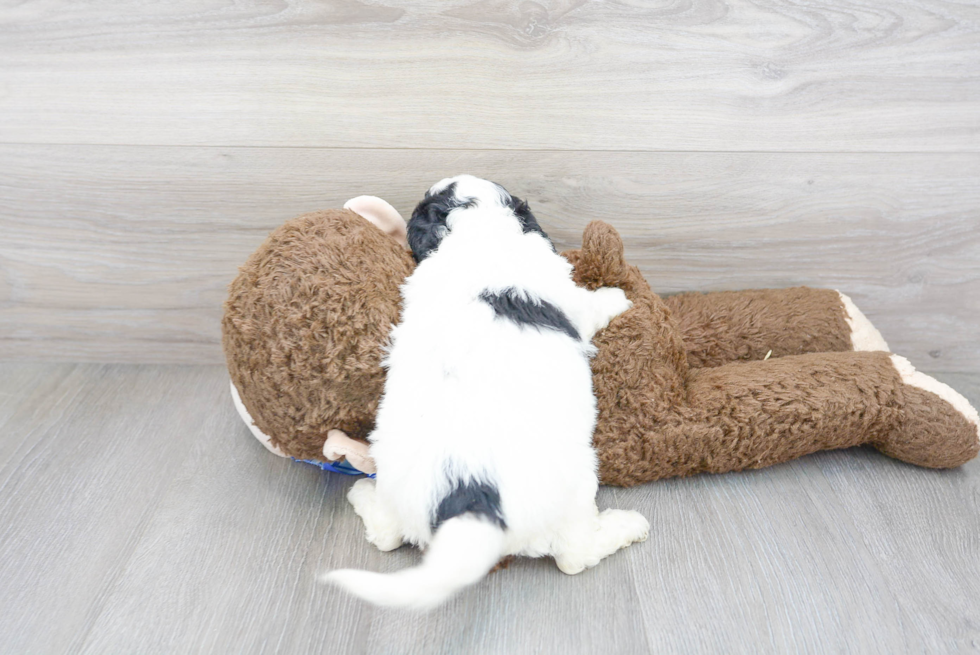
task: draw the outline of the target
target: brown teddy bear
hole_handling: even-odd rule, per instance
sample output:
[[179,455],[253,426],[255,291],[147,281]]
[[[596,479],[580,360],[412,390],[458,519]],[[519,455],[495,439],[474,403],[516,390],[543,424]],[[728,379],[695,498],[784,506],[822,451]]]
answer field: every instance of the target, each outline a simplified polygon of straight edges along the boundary
[[[889,354],[879,333],[846,296],[834,291],[805,288],[656,296],[637,269],[624,261],[622,240],[611,226],[595,221],[586,228],[581,249],[562,253],[575,265],[575,282],[588,287],[622,287],[634,305],[593,338],[598,351],[591,365],[599,410],[595,439],[603,484],[630,485],[669,476],[759,468],[825,449],[869,444],[890,456],[925,467],[955,467],[975,457],[980,446],[980,420],[975,409],[953,389],[915,370],[904,358]],[[231,286],[223,321],[223,340],[236,407],[255,436],[272,452],[347,472],[374,472],[366,444],[385,382],[381,361],[390,326],[399,320],[399,286],[415,267],[405,245],[405,223],[392,207],[378,198],[362,196],[346,203],[345,208],[304,215],[275,230],[243,267]],[[345,459],[350,466],[330,464]]]

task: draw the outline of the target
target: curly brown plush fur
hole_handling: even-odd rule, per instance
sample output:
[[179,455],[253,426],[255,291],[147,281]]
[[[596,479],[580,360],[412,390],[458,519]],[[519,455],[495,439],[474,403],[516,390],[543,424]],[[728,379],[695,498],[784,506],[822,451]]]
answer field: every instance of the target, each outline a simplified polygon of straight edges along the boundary
[[844,308],[838,293],[832,289],[792,288],[703,293],[683,293],[662,299],[675,318],[687,350],[688,365],[692,367],[712,367],[738,360],[760,360],[766,358],[820,352],[843,352],[853,350]]
[[[586,228],[582,249],[563,253],[575,266],[576,282],[591,287],[620,286],[635,304],[594,338],[598,353],[593,362],[594,384],[600,411],[595,440],[603,483],[629,485],[669,476],[762,467],[820,450],[869,443],[890,456],[924,466],[951,468],[977,455],[977,429],[941,397],[903,382],[887,352],[853,352],[844,308],[837,292],[805,288],[705,294],[683,294],[664,300],[654,294],[638,270],[624,261],[622,242],[613,227],[596,221]],[[300,459],[324,460],[322,449],[328,430],[337,429],[362,440],[372,427],[384,380],[380,359],[391,325],[398,321],[399,285],[415,268],[411,257],[396,241],[351,211],[339,210],[304,215],[277,229],[248,261],[232,285],[223,320],[224,347],[232,380],[253,420],[281,452]]]

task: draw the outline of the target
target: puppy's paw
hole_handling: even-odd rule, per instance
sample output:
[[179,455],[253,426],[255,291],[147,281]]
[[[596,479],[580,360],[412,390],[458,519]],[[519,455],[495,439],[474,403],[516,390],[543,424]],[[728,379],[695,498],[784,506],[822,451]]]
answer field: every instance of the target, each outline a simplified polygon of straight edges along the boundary
[[650,526],[648,521],[643,515],[636,511],[607,509],[601,513],[599,518],[602,532],[622,549],[632,543],[645,541],[649,535]]
[[622,289],[609,287],[604,287],[593,292],[593,298],[596,305],[596,317],[597,323],[596,330],[606,327],[612,319],[628,310],[632,307],[632,302],[627,298],[625,293]]
[[[578,554],[573,554],[565,553],[554,558],[559,570],[568,575],[576,575],[590,566],[587,563],[586,558]],[[590,565],[595,567],[595,564]]]
[[383,527],[383,529],[377,529],[373,532],[366,533],[367,540],[378,548],[381,552],[388,552],[396,549],[403,545],[403,540],[399,530],[396,525],[391,524]]
[[365,528],[365,536],[368,541],[384,552],[396,549],[402,545],[403,541],[399,526],[392,516],[377,502],[375,481],[364,478],[354,483],[346,496],[357,514],[362,520]]
[[367,478],[363,478],[358,480],[352,485],[347,494],[348,500],[354,508],[356,514],[364,518],[366,513],[368,513],[375,500],[375,480]]

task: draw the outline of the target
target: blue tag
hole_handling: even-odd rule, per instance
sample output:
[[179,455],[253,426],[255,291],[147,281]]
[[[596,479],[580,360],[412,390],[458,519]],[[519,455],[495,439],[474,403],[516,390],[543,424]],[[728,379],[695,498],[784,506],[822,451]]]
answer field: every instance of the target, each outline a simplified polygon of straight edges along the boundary
[[375,474],[366,474],[352,466],[345,460],[334,463],[311,460],[303,460],[292,458],[295,461],[315,465],[323,470],[335,472],[347,475],[364,475],[369,478],[376,478]]

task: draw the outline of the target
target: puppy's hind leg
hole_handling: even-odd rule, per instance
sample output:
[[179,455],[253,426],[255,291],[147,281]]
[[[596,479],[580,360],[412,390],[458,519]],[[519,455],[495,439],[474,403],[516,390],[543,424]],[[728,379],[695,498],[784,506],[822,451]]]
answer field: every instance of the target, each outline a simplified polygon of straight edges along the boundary
[[604,558],[633,543],[645,541],[649,533],[649,521],[638,512],[625,510],[608,509],[600,513],[596,513],[572,529],[563,537],[560,552],[553,554],[560,571],[571,575],[576,574],[587,568],[595,566]]
[[393,513],[379,501],[374,480],[365,478],[356,481],[349,491],[347,497],[354,509],[356,514],[361,517],[365,527],[365,535],[368,541],[375,545],[382,551],[392,551],[403,544],[402,532],[397,519]]

